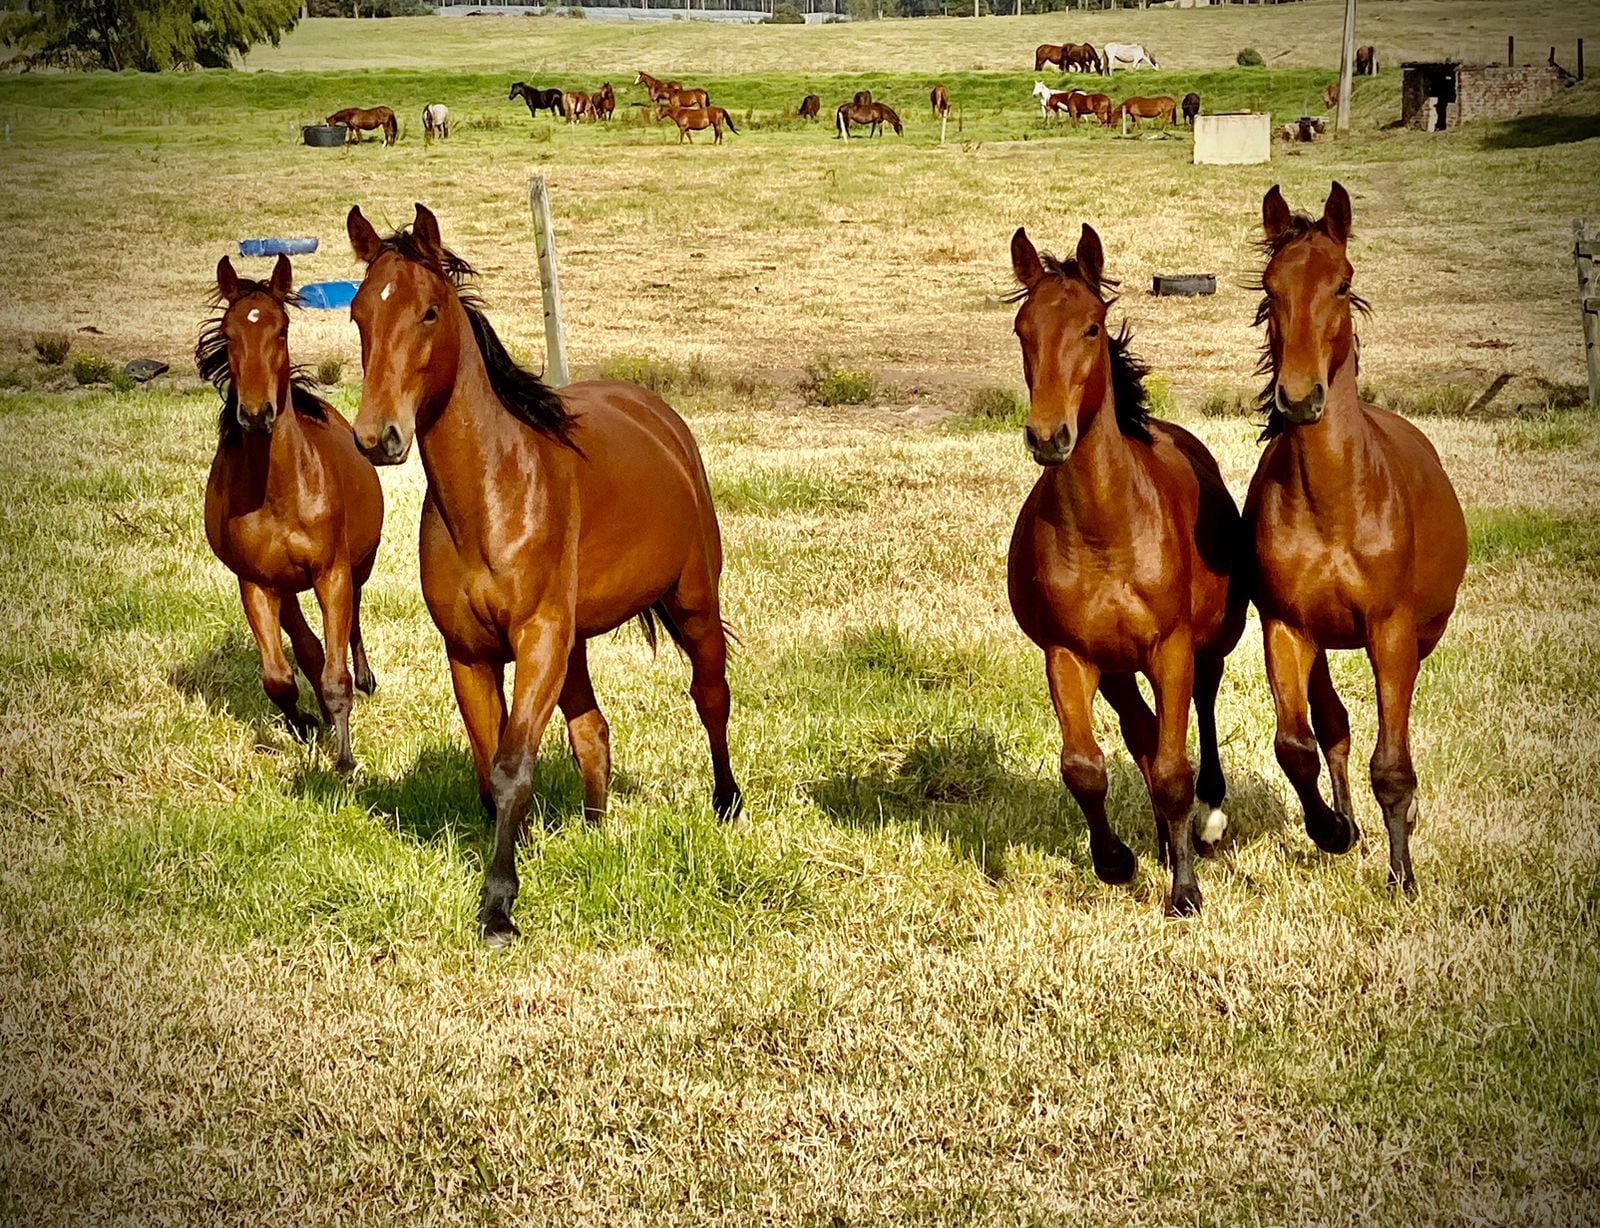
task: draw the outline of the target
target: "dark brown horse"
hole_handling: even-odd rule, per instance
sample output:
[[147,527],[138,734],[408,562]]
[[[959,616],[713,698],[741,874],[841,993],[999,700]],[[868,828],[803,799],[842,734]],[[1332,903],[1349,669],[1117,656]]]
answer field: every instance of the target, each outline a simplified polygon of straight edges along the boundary
[[1379,67],[1375,45],[1364,45],[1356,49],[1354,60],[1354,75],[1361,76],[1377,75]]
[[803,99],[798,110],[799,118],[816,121],[819,117],[821,101],[820,97],[814,94],[807,94]]
[[715,106],[683,107],[664,103],[659,108],[658,117],[672,119],[679,130],[679,144],[687,140],[692,143],[692,132],[711,128],[714,133],[714,143],[723,143],[722,129],[725,125],[729,131],[739,134],[729,113],[724,108]]
[[857,90],[853,97],[853,103],[857,106],[864,106],[872,104],[874,100],[870,89]]
[[1111,122],[1116,123],[1125,115],[1133,121],[1136,128],[1139,121],[1144,119],[1159,120],[1169,125],[1177,123],[1177,102],[1169,96],[1149,97],[1134,96],[1126,99],[1111,112]]
[[[299,712],[299,686],[280,639],[287,630],[296,661],[307,676],[324,717],[335,729],[337,770],[347,774],[355,767],[348,733],[353,684],[346,655],[354,655],[354,685],[369,695],[376,687],[361,637],[360,594],[373,566],[383,521],[383,495],[372,465],[357,451],[350,425],[300,378],[288,357],[288,306],[295,302],[290,261],[281,255],[268,282],[239,278],[226,256],[217,265],[217,302],[224,310],[203,329],[196,352],[198,369],[223,395],[218,446],[210,469],[205,500],[205,531],[213,553],[237,576],[244,610],[259,651],[263,687],[298,736],[308,737],[314,722]],[[310,588],[323,614],[323,640],[310,630],[297,596]]]
[[1181,111],[1186,125],[1193,127],[1195,119],[1201,111],[1202,101],[1199,93],[1191,92],[1185,95],[1181,103]]
[[[1262,618],[1268,675],[1277,713],[1276,756],[1303,804],[1306,832],[1327,853],[1344,853],[1358,841],[1347,779],[1350,733],[1347,713],[1332,685],[1326,654],[1329,649],[1364,649],[1377,679],[1378,735],[1370,766],[1372,787],[1388,828],[1391,884],[1415,890],[1408,839],[1419,814],[1409,740],[1410,709],[1420,664],[1445,631],[1465,569],[1467,537],[1456,494],[1430,441],[1408,421],[1360,399],[1354,314],[1366,306],[1352,290],[1350,198],[1335,182],[1319,220],[1293,214],[1276,186],[1264,198],[1263,219],[1269,260],[1260,282],[1265,293],[1256,321],[1266,325],[1267,443],[1250,486],[1244,516],[1255,559],[1253,597]],[[1322,801],[1318,746],[1328,760],[1334,805]]]
[[1065,49],[1064,45],[1042,44],[1036,47],[1034,66],[1034,72],[1040,72],[1048,65],[1054,63],[1064,72],[1066,68],[1065,59]]
[[330,126],[343,126],[350,130],[352,137],[351,143],[359,143],[361,139],[358,134],[363,131],[382,130],[385,146],[392,145],[400,138],[398,121],[392,109],[386,106],[371,108],[348,108],[334,113],[326,117],[326,124]]
[[508,100],[522,99],[526,104],[532,116],[537,117],[539,110],[548,110],[559,115],[565,116],[564,93],[558,88],[541,89],[529,86],[523,82],[515,82],[510,88]]
[[867,126],[871,135],[878,136],[884,123],[890,125],[897,135],[903,135],[903,125],[897,113],[884,104],[873,102],[843,104],[836,110],[836,128],[838,135],[848,140],[850,126]]
[[[1107,774],[1093,731],[1093,700],[1098,689],[1120,717],[1123,737],[1147,785],[1155,810],[1158,847],[1172,866],[1171,912],[1198,912],[1202,897],[1193,872],[1190,814],[1196,794],[1209,807],[1200,838],[1214,843],[1225,831],[1225,783],[1218,756],[1214,707],[1226,655],[1236,644],[1244,623],[1246,591],[1237,576],[1241,542],[1238,512],[1211,455],[1192,434],[1147,416],[1143,366],[1128,352],[1128,333],[1109,334],[1102,247],[1094,229],[1084,225],[1075,260],[1042,259],[1020,227],[1012,238],[1013,269],[1022,287],[1016,325],[1031,404],[1025,431],[1027,447],[1044,470],[1020,512],[1009,552],[1008,585],[1012,609],[1024,633],[1044,651],[1048,681],[1062,736],[1061,776],[1085,814],[1096,873],[1106,883],[1127,883],[1137,870],[1134,854],[1112,830],[1105,812]],[[1185,749],[1191,698],[1198,712],[1201,764],[1197,786]],[[1136,674],[1149,679],[1157,705],[1153,714],[1138,691]]]
[[935,84],[930,91],[930,101],[933,117],[937,119],[948,115],[950,108],[949,95],[946,87],[942,84]]
[[1094,46],[1089,43],[1063,45],[1063,59],[1061,65],[1064,71],[1076,70],[1100,74],[1102,70],[1102,62]]
[[608,121],[612,118],[615,110],[615,93],[610,82],[604,82],[600,90],[592,96],[592,107],[594,115],[598,119]]
[[[546,723],[559,703],[584,784],[584,814],[597,822],[605,811],[610,766],[609,731],[590,685],[586,641],[637,618],[653,641],[658,622],[690,659],[693,697],[710,741],[716,814],[731,820],[743,805],[727,748],[726,638],[719,605],[720,534],[703,464],[689,428],[658,395],[621,381],[579,382],[555,392],[513,362],[463,282],[473,271],[442,245],[437,220],[419,203],[411,230],[382,238],[355,207],[346,224],[357,257],[368,266],[351,311],[361,335],[364,383],[354,435],[364,451],[381,465],[401,462],[417,439],[428,483],[419,530],[423,597],[443,638],[483,800],[494,814],[494,848],[478,919],[487,942],[502,946],[518,933],[510,917],[518,886],[514,854],[531,795],[534,762]],[[515,666],[509,707],[503,690],[505,666]]]
[[668,100],[672,91],[683,89],[681,82],[675,80],[663,81],[657,79],[645,72],[639,71],[636,76],[635,84],[645,86],[649,102],[658,102]]

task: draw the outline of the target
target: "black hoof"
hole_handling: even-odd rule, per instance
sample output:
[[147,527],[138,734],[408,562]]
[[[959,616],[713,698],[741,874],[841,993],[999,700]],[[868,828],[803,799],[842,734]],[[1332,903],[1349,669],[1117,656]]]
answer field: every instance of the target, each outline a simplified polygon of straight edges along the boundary
[[299,741],[303,743],[311,743],[319,728],[317,721],[312,718],[298,713],[295,717],[289,719],[289,725],[292,735]]
[[713,798],[713,807],[718,820],[725,822],[732,822],[740,816],[743,810],[743,800],[741,791],[735,785],[729,794],[716,794]]
[[1402,875],[1397,873],[1391,868],[1388,881],[1388,885],[1391,890],[1397,890],[1409,899],[1414,899],[1417,894],[1417,888],[1414,876],[1409,873]]
[[355,677],[354,682],[356,689],[365,695],[371,696],[377,688],[377,682],[375,678],[369,671],[365,673],[358,673]]
[[1113,842],[1102,848],[1091,845],[1091,853],[1096,874],[1103,882],[1113,885],[1125,885],[1133,880],[1137,867],[1137,859],[1131,850],[1119,840],[1113,838]]
[[480,931],[483,942],[489,949],[500,949],[510,946],[520,937],[520,931],[511,920],[506,909],[498,906],[484,908],[480,916]]
[[1339,855],[1349,852],[1359,842],[1360,834],[1358,826],[1351,817],[1338,813],[1329,809],[1320,821],[1307,816],[1306,825],[1307,833],[1320,850],[1333,855]]
[[1199,915],[1202,909],[1202,896],[1198,885],[1173,886],[1168,908],[1169,916],[1182,917]]
[[354,775],[356,764],[353,757],[336,759],[335,770],[338,775],[348,778]]

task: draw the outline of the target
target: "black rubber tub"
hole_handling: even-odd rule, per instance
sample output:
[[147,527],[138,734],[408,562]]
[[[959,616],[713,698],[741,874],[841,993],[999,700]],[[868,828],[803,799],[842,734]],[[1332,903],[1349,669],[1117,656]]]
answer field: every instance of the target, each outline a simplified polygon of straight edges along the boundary
[[338,147],[346,144],[348,129],[342,125],[306,125],[302,130],[304,143],[309,146],[318,147]]
[[1189,296],[1214,294],[1216,290],[1216,275],[1208,274],[1155,275],[1153,279],[1152,294],[1159,296]]

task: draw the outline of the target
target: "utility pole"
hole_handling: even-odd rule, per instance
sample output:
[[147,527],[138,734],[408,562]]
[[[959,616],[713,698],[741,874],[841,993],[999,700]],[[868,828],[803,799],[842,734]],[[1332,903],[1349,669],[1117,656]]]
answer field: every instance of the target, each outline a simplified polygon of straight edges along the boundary
[[1351,94],[1353,90],[1353,65],[1355,34],[1355,18],[1356,0],[1346,0],[1339,96],[1335,129],[1339,132],[1347,132],[1349,128]]

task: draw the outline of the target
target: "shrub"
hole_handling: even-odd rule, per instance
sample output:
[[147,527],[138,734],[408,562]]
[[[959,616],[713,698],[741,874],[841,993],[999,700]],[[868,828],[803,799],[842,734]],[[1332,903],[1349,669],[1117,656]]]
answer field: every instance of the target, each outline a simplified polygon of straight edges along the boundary
[[78,384],[84,386],[102,383],[110,383],[115,375],[120,373],[117,367],[109,360],[99,355],[85,352],[74,357],[70,366],[71,372]]
[[662,395],[674,392],[701,392],[716,385],[716,375],[708,360],[699,354],[691,357],[687,365],[643,355],[612,355],[601,365],[602,378],[623,380],[638,384]]
[[775,4],[772,14],[762,20],[762,24],[805,24],[805,18],[799,8],[792,4],[784,3]]
[[1202,417],[1215,419],[1238,418],[1249,418],[1256,410],[1256,398],[1251,394],[1235,389],[1212,389],[1206,393],[1199,403],[1199,411]]
[[837,367],[831,357],[823,355],[807,364],[799,387],[809,401],[826,406],[864,404],[875,398],[880,392],[879,381],[869,372]]
[[112,390],[120,394],[132,391],[137,387],[137,381],[127,372],[121,369],[117,369],[112,372],[109,380]]
[[1161,374],[1152,374],[1145,379],[1146,401],[1147,411],[1153,416],[1159,418],[1168,418],[1172,416],[1177,405],[1171,390],[1170,383],[1166,376]]
[[1240,51],[1236,58],[1236,64],[1241,67],[1261,67],[1265,65],[1265,60],[1259,51],[1253,48],[1245,48]]
[[33,347],[38,361],[48,366],[59,366],[64,363],[71,349],[71,340],[66,333],[56,333],[36,334],[33,339]]
[[341,382],[344,368],[343,360],[335,356],[326,356],[318,363],[315,373],[316,382],[320,385],[327,387],[336,386]]
[[965,411],[955,421],[962,425],[983,429],[1016,429],[1027,420],[1029,406],[1027,398],[1008,385],[988,385],[974,390]]
[[27,382],[21,371],[11,367],[11,369],[0,370],[0,390],[6,390],[23,387]]

